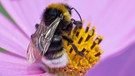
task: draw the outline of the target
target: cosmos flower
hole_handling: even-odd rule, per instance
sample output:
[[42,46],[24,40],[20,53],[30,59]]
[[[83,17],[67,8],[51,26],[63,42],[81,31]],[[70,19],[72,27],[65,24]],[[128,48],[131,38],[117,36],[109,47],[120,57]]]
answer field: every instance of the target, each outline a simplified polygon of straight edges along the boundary
[[[42,63],[38,65],[33,64],[33,65],[29,64],[26,60],[26,51],[28,44],[30,40],[30,36],[35,30],[34,24],[39,23],[41,19],[42,13],[46,6],[51,3],[65,2],[74,7],[77,9],[86,23],[90,21],[94,25],[96,26],[98,34],[100,34],[104,36],[104,40],[101,44],[102,49],[104,50],[104,54],[101,57],[101,61],[90,70],[88,72],[86,75],[87,76],[134,76],[135,74],[133,71],[135,70],[134,64],[135,62],[134,56],[135,44],[134,42],[135,38],[134,32],[135,28],[135,8],[134,10],[135,5],[135,1],[133,0],[87,0],[83,1],[73,0],[70,1],[66,0],[15,0],[1,0],[1,3],[10,16],[12,17],[15,22],[16,23],[14,23],[9,20],[4,16],[0,13],[0,47],[5,49],[9,51],[10,52],[0,52],[0,75],[3,76],[25,76],[29,75],[38,76],[50,76],[44,71]],[[73,14],[73,18],[77,18],[77,16]]]

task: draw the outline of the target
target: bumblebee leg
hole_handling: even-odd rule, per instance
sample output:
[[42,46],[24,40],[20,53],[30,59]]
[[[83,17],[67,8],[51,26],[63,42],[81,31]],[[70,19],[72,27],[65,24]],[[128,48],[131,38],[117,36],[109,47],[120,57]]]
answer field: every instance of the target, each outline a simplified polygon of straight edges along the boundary
[[39,24],[36,24],[35,26],[36,30],[39,26]]
[[[31,35],[31,36],[32,42],[36,36],[35,33]],[[36,30],[39,26],[39,24],[36,24],[35,26]]]
[[76,25],[76,27],[81,28],[82,28],[82,22],[80,21],[76,21],[75,19],[71,19],[72,23]]
[[75,34],[77,30],[78,29],[82,28],[82,22],[80,21],[76,21],[75,19],[71,19],[72,23],[75,25],[74,32]]
[[31,39],[34,38],[34,34],[32,34],[31,37]]
[[75,52],[79,55],[83,57],[85,57],[84,53],[79,51],[78,50],[78,49],[73,42],[71,38],[70,40],[70,38],[66,36],[62,36],[63,38],[64,39],[68,41],[72,46]]
[[89,58],[87,58],[85,54],[82,52],[78,51],[78,49],[73,42],[74,41],[70,38],[66,36],[62,36],[63,38],[64,39],[68,41],[72,46],[75,52],[79,55],[86,58],[90,64]]
[[35,36],[36,38],[35,34],[32,34],[31,37],[32,42],[35,43]]

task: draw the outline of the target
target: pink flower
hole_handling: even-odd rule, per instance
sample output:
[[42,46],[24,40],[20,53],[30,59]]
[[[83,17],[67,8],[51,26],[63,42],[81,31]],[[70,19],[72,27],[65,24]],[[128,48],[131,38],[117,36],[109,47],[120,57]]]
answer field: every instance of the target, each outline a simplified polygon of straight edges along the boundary
[[[90,70],[89,71],[86,75],[87,76],[133,76],[135,75],[134,71],[135,69],[134,65],[135,61],[134,56],[135,58],[134,52],[135,54],[135,43],[133,43],[135,39],[134,31],[135,29],[135,8],[134,10],[135,5],[135,1],[133,0],[87,0],[83,1],[73,0],[70,1],[66,0],[17,0],[1,0],[0,2],[8,13],[13,19],[16,22],[14,23],[9,20],[4,16],[0,13],[0,47],[1,47],[9,51],[10,52],[0,52],[0,75],[3,76],[25,76],[29,75],[36,76],[46,76],[50,75],[46,73],[42,64],[37,65],[33,64],[33,65],[29,64],[26,60],[26,51],[28,44],[30,40],[30,36],[35,30],[35,24],[40,22],[42,14],[42,13],[47,5],[51,3],[65,2],[71,6],[75,7],[79,12],[86,23],[90,21],[94,25],[96,26],[98,34],[102,34],[105,38],[101,44],[102,49],[104,50],[104,54],[103,54],[100,62]],[[77,16],[73,14],[72,18],[77,18]]]

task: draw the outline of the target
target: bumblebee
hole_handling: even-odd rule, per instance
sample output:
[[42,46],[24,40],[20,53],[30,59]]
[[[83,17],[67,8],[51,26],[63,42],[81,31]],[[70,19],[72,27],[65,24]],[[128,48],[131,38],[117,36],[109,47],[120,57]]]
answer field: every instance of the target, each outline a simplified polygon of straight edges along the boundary
[[[35,33],[31,35],[31,41],[27,49],[28,60],[31,62],[37,62],[41,60],[44,64],[48,66],[48,67],[55,68],[63,67],[67,65],[69,61],[68,62],[68,57],[66,53],[66,49],[64,49],[63,44],[62,38],[63,39],[69,42],[69,45],[71,45],[77,54],[84,57],[86,56],[81,52],[79,52],[77,47],[75,45],[73,41],[69,36],[70,33],[73,28],[75,33],[77,31],[75,30],[81,27],[82,27],[82,19],[80,15],[75,8],[73,8],[66,4],[60,3],[56,4],[50,4],[45,10],[42,16],[42,20],[41,20],[40,24],[36,24],[36,31]],[[75,10],[80,18],[80,21],[78,21],[74,19],[71,18],[72,12],[70,11]],[[74,29],[73,27],[74,25]]]

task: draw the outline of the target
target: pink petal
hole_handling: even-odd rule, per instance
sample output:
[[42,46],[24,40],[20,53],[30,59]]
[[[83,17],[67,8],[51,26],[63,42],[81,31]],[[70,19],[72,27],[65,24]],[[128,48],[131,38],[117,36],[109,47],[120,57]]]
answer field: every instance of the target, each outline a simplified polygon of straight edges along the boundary
[[33,33],[34,33],[35,29],[35,25],[37,22],[38,24],[40,20],[42,15],[43,10],[47,2],[43,0],[42,1],[36,0],[32,1],[34,0],[1,0],[1,2],[4,7],[9,14],[15,21],[24,32],[29,36]]
[[114,54],[103,60],[86,74],[85,76],[135,76],[135,71],[134,73],[135,69],[135,65],[134,67],[135,61],[135,54],[134,56],[135,52],[135,48],[134,45],[135,47],[135,42],[129,45],[129,46],[122,50],[120,50],[120,52]]
[[[45,74],[39,74],[38,76],[58,76],[53,74],[47,73],[43,73]],[[38,75],[34,75],[36,76]]]
[[8,62],[11,63],[22,64],[26,64],[27,63],[25,58],[19,56],[8,52],[0,52],[0,61]]
[[0,47],[1,47],[9,51],[19,55],[22,56],[26,57],[26,51],[28,44],[29,43],[28,38],[25,37],[23,33],[23,31],[22,33],[18,27],[17,29],[17,26],[11,22],[6,18],[2,15],[0,13],[0,22],[1,20],[0,25]]
[[10,54],[4,53],[0,53],[0,69],[1,67],[0,71],[0,75],[3,76],[19,76],[28,75],[32,75],[43,74],[44,72],[40,65],[33,65],[35,64],[32,65],[28,63],[27,62],[26,60],[17,56],[13,55],[9,53]]

